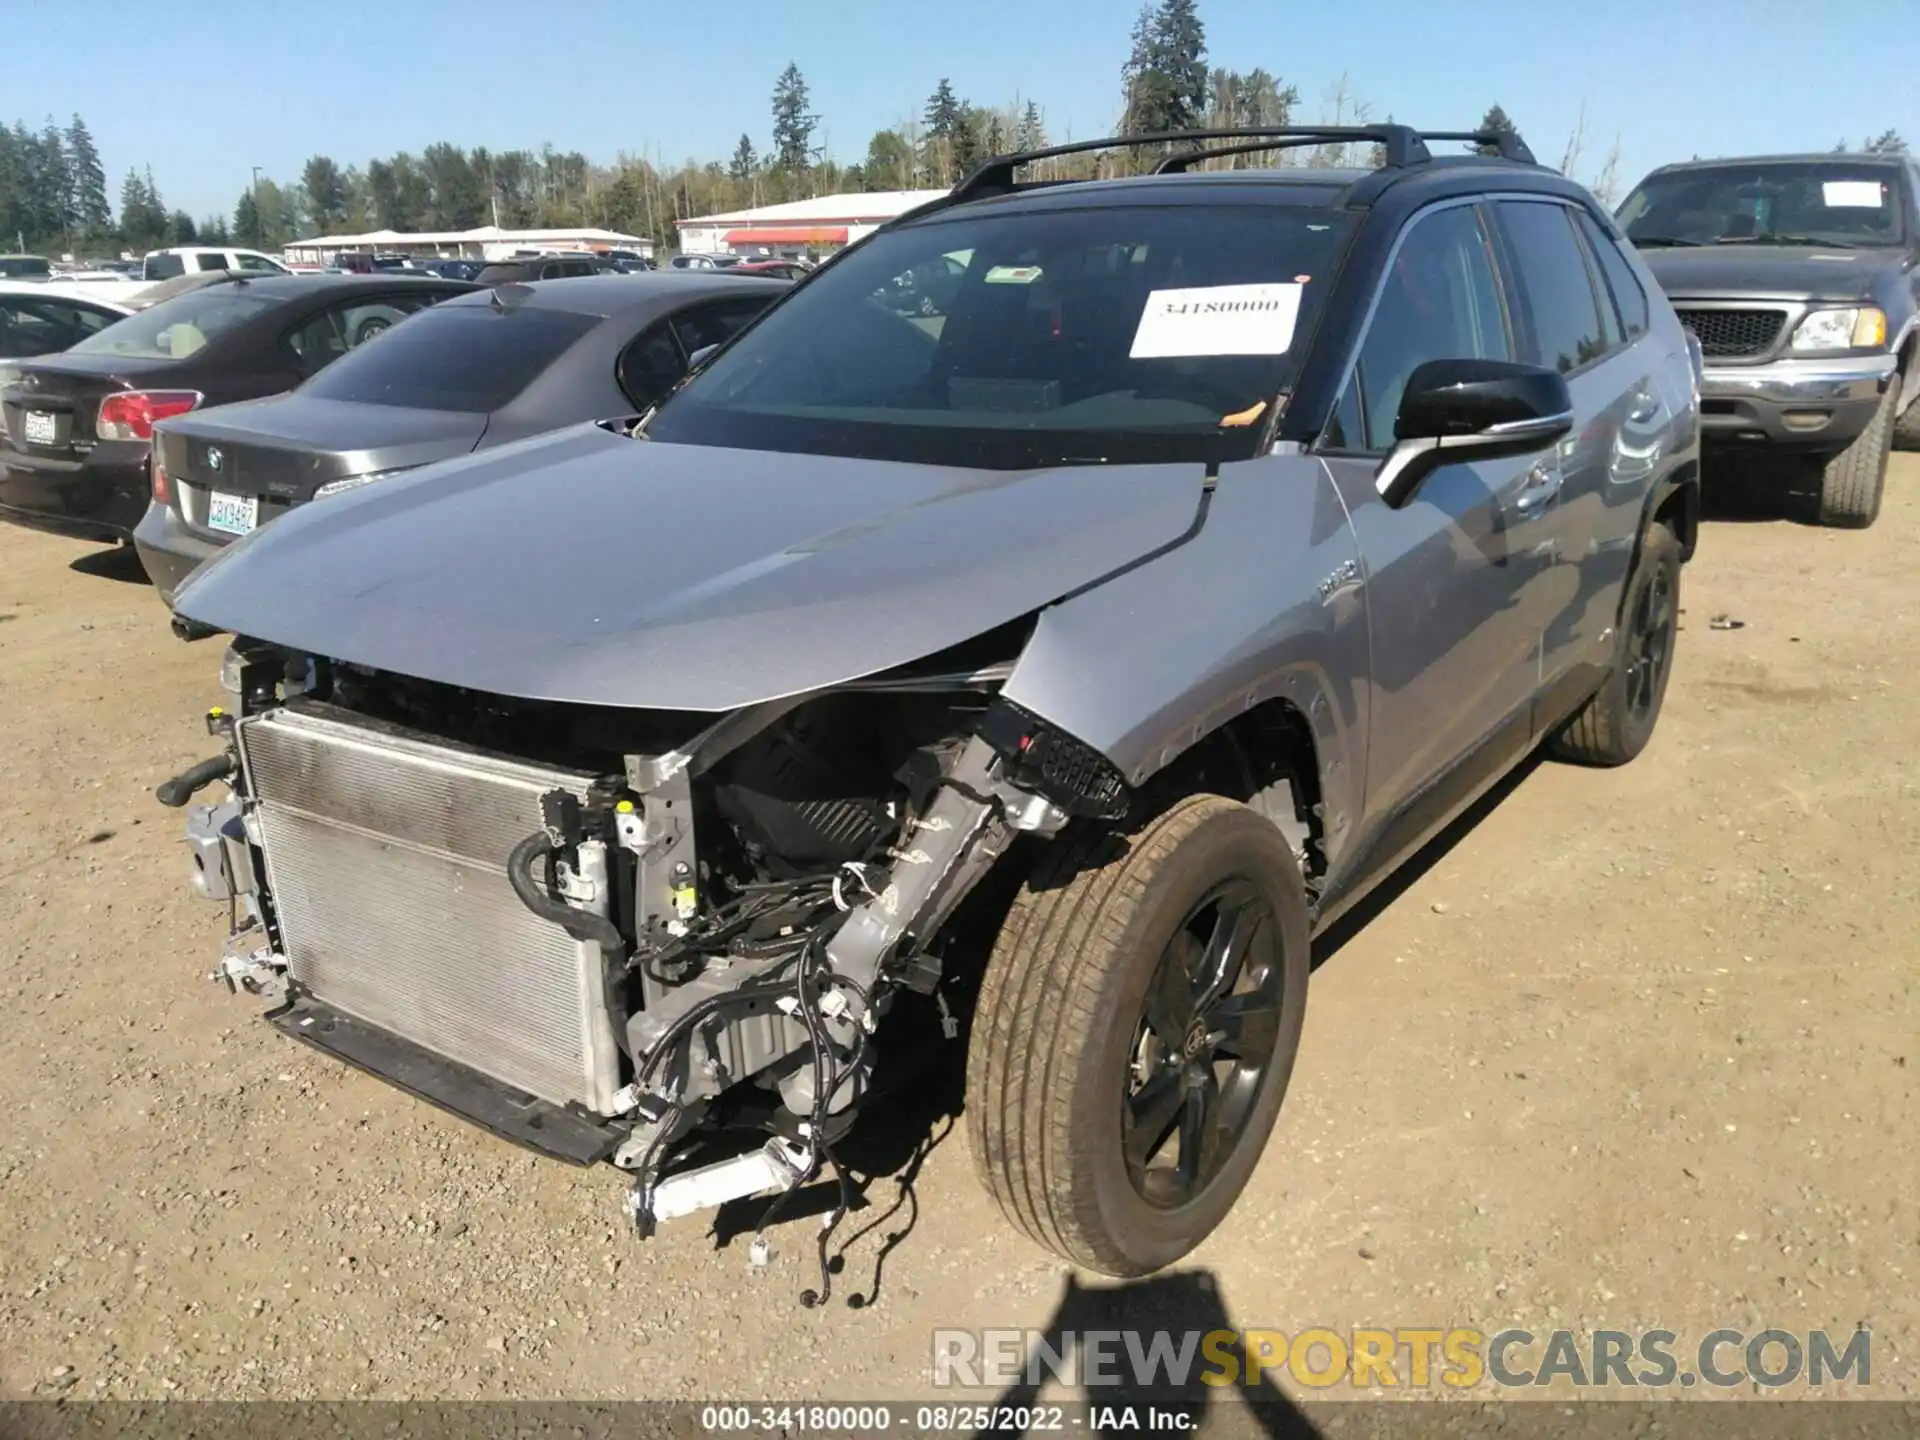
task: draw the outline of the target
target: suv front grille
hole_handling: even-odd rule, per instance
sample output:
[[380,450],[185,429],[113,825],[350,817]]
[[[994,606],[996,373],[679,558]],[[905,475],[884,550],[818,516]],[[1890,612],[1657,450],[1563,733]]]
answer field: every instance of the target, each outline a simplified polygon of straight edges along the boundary
[[1699,339],[1704,356],[1708,358],[1754,357],[1768,352],[1778,339],[1786,320],[1786,311],[1779,309],[1695,309],[1677,308],[1678,319]]

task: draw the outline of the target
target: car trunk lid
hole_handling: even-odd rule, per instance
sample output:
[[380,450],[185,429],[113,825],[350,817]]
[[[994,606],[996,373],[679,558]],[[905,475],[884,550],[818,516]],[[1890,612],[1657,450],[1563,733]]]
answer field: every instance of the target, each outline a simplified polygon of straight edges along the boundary
[[486,432],[487,415],[311,399],[294,394],[217,408],[164,424],[156,432],[158,459],[172,481],[172,503],[187,526],[205,538],[223,538],[252,529],[311,499],[324,485],[372,473],[410,468],[471,452]]
[[25,457],[77,462],[99,443],[95,425],[102,400],[116,392],[163,386],[169,360],[147,363],[122,357],[63,356],[0,365],[0,436],[9,447]]

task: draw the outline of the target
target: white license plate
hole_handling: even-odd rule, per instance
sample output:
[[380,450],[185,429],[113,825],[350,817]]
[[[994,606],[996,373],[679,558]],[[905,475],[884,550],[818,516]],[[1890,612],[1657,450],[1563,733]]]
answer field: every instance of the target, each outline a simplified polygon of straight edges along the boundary
[[258,497],[233,495],[214,491],[210,496],[208,528],[236,535],[243,535],[255,528],[258,522]]
[[53,413],[30,411],[25,414],[23,432],[24,439],[29,443],[45,445],[57,444],[57,418]]

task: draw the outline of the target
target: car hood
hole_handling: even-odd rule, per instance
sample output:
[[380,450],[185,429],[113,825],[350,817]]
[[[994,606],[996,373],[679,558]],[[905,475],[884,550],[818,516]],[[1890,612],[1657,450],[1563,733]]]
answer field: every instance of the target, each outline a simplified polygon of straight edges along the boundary
[[1724,244],[1694,248],[1648,248],[1638,253],[1670,297],[1753,297],[1846,301],[1868,295],[1877,272],[1898,266],[1899,253],[1885,250]]
[[1089,466],[1010,472],[662,444],[588,424],[454,460],[305,506],[245,538],[196,572],[174,599],[186,619],[322,656],[495,694],[562,702],[714,712],[827,686],[913,661],[1017,618],[1190,534],[1200,510],[1202,465]]

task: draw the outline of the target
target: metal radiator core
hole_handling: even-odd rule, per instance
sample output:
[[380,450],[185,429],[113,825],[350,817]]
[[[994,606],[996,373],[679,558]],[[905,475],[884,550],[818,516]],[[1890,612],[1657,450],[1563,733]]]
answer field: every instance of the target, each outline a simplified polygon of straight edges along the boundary
[[611,1114],[620,1063],[600,951],[530,913],[512,892],[503,863],[515,844],[542,826],[539,796],[558,787],[583,795],[593,776],[458,751],[331,713],[284,707],[246,720],[238,729],[246,776],[258,813],[268,876],[293,979],[326,1004],[550,1102]]

